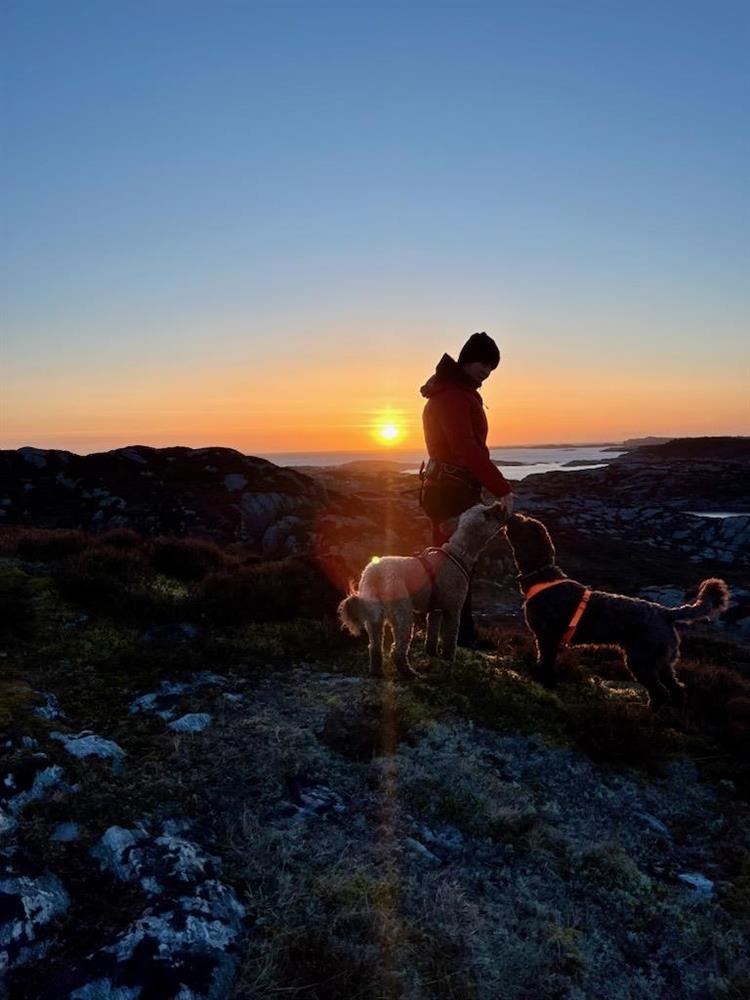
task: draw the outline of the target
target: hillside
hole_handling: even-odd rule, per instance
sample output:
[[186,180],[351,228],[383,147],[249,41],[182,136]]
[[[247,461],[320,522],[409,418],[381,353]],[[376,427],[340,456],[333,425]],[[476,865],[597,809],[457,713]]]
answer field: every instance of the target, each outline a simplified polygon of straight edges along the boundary
[[[549,522],[565,569],[677,603],[700,578],[718,572],[734,584],[734,604],[719,624],[685,629],[680,676],[688,690],[688,711],[679,730],[652,716],[614,651],[570,650],[561,658],[559,687],[553,694],[536,684],[532,644],[520,620],[513,565],[502,537],[491,543],[479,567],[479,611],[490,654],[461,652],[454,667],[425,657],[418,637],[413,656],[424,679],[411,685],[369,679],[365,644],[341,633],[333,613],[348,576],[374,553],[413,551],[426,543],[426,521],[414,517],[414,477],[368,469],[319,470],[303,476],[217,449],[146,456],[144,463],[116,455],[110,468],[154,472],[163,502],[151,533],[112,518],[140,518],[147,509],[130,476],[113,482],[78,465],[74,488],[55,482],[60,467],[20,457],[22,482],[2,483],[4,497],[47,491],[68,490],[67,527],[37,527],[52,511],[51,491],[34,506],[5,505],[15,522],[0,529],[0,726],[3,730],[0,805],[0,962],[10,1000],[109,998],[457,998],[464,1000],[742,997],[750,981],[750,761],[750,676],[743,517],[732,528],[686,513],[708,499],[703,472],[658,462],[655,476],[622,464],[527,479],[517,490],[517,504]],[[174,537],[161,511],[182,509],[189,493],[205,537]],[[735,458],[715,462],[714,489],[730,502]],[[107,506],[91,532],[95,489],[123,498],[126,507]],[[253,531],[243,529],[242,510],[264,510]],[[237,490],[220,486],[232,474],[247,478]],[[214,514],[226,534],[208,538]],[[198,463],[216,468],[188,481]]]

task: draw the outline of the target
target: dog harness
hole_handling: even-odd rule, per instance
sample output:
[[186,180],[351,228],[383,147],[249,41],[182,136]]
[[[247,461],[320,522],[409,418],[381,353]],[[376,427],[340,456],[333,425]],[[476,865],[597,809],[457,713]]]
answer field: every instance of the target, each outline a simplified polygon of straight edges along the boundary
[[[580,601],[562,637],[561,642],[562,646],[569,646],[572,641],[580,621],[588,604],[592,592],[591,588],[586,587]],[[525,603],[527,603],[535,596],[542,591],[559,584],[574,582],[567,578],[555,580],[532,585],[525,595]]]
[[435,595],[436,597],[436,567],[429,561],[428,556],[434,553],[439,553],[454,563],[463,574],[468,582],[470,579],[470,574],[466,567],[458,557],[440,547],[429,547],[416,556],[427,573],[430,583],[430,596],[428,602],[428,612],[436,611]]

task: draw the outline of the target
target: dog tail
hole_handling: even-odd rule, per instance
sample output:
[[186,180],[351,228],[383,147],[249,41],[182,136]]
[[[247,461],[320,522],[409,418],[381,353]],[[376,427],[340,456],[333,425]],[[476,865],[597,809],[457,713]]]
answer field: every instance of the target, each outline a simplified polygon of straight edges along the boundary
[[705,579],[700,585],[696,599],[693,603],[683,605],[676,608],[667,609],[667,615],[670,621],[687,623],[695,621],[716,619],[728,606],[730,592],[728,586],[723,580],[716,578]]
[[368,602],[359,596],[354,586],[350,583],[348,596],[340,602],[337,611],[342,627],[355,636],[359,636],[368,619]]

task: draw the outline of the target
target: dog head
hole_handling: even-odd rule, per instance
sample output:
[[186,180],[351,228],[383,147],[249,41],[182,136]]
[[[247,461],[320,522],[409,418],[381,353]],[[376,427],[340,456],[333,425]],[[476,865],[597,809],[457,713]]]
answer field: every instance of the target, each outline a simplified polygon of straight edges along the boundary
[[479,552],[489,541],[496,534],[500,531],[507,517],[507,512],[504,504],[498,501],[488,505],[480,503],[473,506],[461,514],[455,534],[452,536],[470,552]]
[[532,572],[546,565],[555,564],[555,549],[549,534],[544,524],[536,519],[520,514],[514,514],[508,519],[505,530],[519,570],[523,574]]

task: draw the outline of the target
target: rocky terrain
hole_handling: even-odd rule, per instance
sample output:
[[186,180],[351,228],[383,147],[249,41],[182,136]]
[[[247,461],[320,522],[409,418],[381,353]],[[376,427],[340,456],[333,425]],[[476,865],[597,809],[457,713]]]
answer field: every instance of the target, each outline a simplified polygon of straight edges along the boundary
[[341,633],[332,613],[341,590],[372,555],[420,550],[429,541],[428,522],[415,514],[416,480],[397,467],[286,470],[226,449],[128,449],[87,457],[26,449],[1,455],[0,616],[0,994],[15,1000],[169,998],[458,998],[462,999],[743,998],[750,989],[750,646],[747,635],[748,516],[712,520],[688,512],[748,512],[748,457],[739,447],[705,443],[637,449],[606,467],[531,477],[516,486],[517,506],[546,520],[566,570],[591,582],[677,603],[703,576],[722,575],[733,585],[734,603],[721,623],[685,630],[681,671],[690,702],[683,727],[674,730],[655,719],[613,650],[571,650],[560,659],[561,685],[554,694],[537,685],[509,554],[501,537],[487,549],[479,569],[480,619],[495,651],[460,654],[453,668],[414,653],[424,679],[410,686],[367,678],[365,645]]

